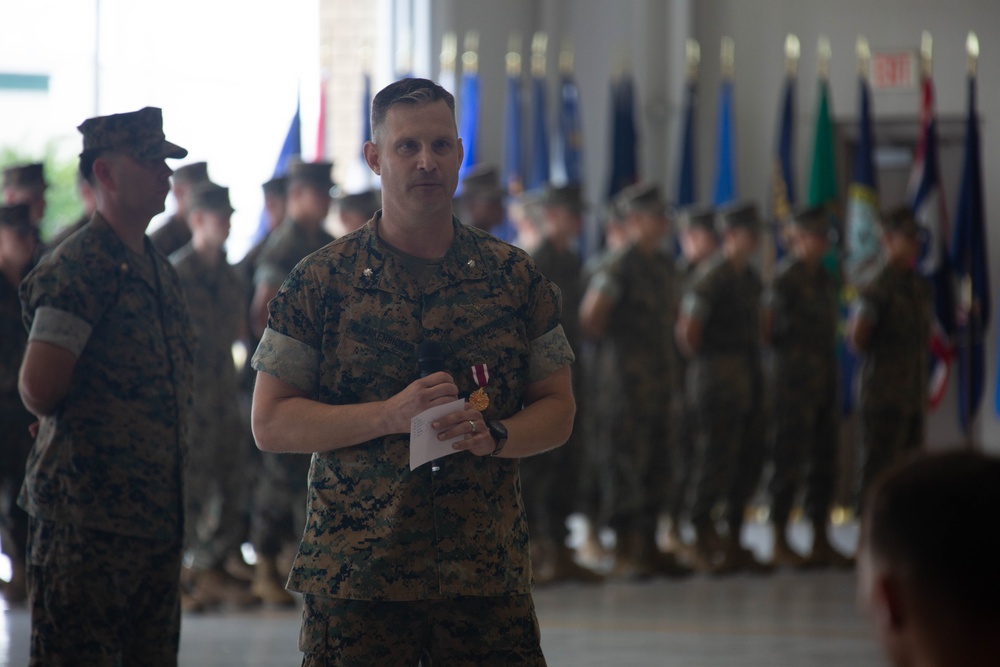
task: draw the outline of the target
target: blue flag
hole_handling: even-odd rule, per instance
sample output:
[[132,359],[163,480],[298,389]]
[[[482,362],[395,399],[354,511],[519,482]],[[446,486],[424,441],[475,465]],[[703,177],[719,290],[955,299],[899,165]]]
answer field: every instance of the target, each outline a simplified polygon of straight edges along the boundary
[[715,178],[712,203],[718,206],[739,198],[736,171],[736,159],[735,130],[733,116],[733,81],[724,78],[721,86],[718,104],[717,125]]
[[579,89],[571,75],[565,74],[561,77],[560,86],[559,124],[558,145],[558,157],[566,184],[581,184],[583,179],[582,127],[580,110]]
[[947,384],[952,354],[952,342],[956,327],[951,265],[946,246],[947,217],[945,210],[938,163],[938,146],[933,105],[933,84],[928,76],[922,81],[922,100],[921,113],[923,132],[910,178],[909,188],[910,206],[921,229],[922,246],[917,268],[932,284],[935,303],[935,324],[932,339],[932,365],[929,391],[931,407],[936,407],[943,397]]
[[[282,176],[287,170],[289,162],[294,158],[299,158],[302,152],[301,137],[301,124],[300,103],[297,96],[295,112],[279,153],[273,173],[272,178]],[[261,211],[258,227],[253,238],[253,242],[257,243],[266,237],[268,229],[268,218],[266,209]]]
[[845,226],[846,230],[846,250],[845,267],[848,279],[856,287],[865,284],[872,278],[879,265],[881,253],[878,225],[879,213],[879,202],[874,161],[869,84],[865,77],[859,77],[859,137],[854,159],[852,179],[848,192]]
[[680,208],[691,205],[697,201],[695,158],[695,152],[694,148],[696,135],[695,118],[695,109],[697,101],[697,86],[695,81],[690,80],[686,86],[684,106],[683,125],[681,132],[681,149],[678,168],[678,177],[675,198],[676,206]]
[[[968,111],[965,144],[965,156],[953,240],[953,264],[956,278],[960,287],[960,314],[957,330],[959,415],[962,431],[968,434],[979,408],[983,392],[985,362],[983,340],[986,328],[989,324],[991,303],[989,283],[979,135],[976,107],[976,78],[970,75],[968,83]],[[997,393],[998,411],[1000,413],[1000,392]]]
[[[372,140],[371,115],[370,117],[372,99],[371,88],[371,78],[369,74],[364,74],[363,79],[362,116],[362,146]],[[362,149],[362,158],[364,161],[363,151]]]
[[524,165],[522,137],[522,84],[521,75],[508,75],[505,105],[505,116],[503,166],[503,185],[510,194],[518,194],[523,190],[524,182]]
[[476,71],[463,72],[461,84],[461,105],[458,131],[464,147],[464,155],[459,174],[460,180],[465,176],[470,168],[478,163],[477,141],[480,103],[479,98],[479,77]]
[[785,253],[782,233],[792,214],[792,210],[796,203],[796,195],[794,161],[794,131],[795,75],[789,74],[785,79],[779,116],[778,137],[773,170],[772,201],[772,211],[775,227],[775,258],[780,259]]
[[611,161],[611,171],[608,190],[608,198],[611,199],[623,188],[638,182],[638,137],[635,120],[634,85],[630,74],[623,74],[619,80],[612,82],[611,97],[612,104]]
[[550,174],[549,139],[546,108],[546,89],[544,77],[534,76],[532,80],[532,98],[531,103],[532,125],[532,147],[531,166],[527,185],[528,189],[537,189],[549,182]]

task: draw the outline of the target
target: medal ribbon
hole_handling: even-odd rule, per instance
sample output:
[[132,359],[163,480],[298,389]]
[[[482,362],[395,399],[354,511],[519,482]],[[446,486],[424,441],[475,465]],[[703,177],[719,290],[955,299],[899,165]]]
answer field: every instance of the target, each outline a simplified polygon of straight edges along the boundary
[[489,372],[487,364],[476,364],[470,368],[473,379],[477,386],[481,388],[486,386],[489,380]]

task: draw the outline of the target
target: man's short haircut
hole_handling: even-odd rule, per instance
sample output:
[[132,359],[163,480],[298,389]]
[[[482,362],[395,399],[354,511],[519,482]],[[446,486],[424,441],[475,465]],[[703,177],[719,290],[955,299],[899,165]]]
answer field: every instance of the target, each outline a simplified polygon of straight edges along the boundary
[[1000,459],[975,452],[964,450],[935,454],[925,454],[887,471],[873,484],[867,499],[864,534],[868,548],[875,559],[885,561],[889,567],[945,613],[960,614],[970,619],[1000,621],[1000,567],[998,563],[1000,536],[997,532],[1000,516]]
[[416,105],[444,100],[453,114],[455,110],[455,101],[453,95],[441,86],[431,80],[416,78],[405,78],[390,84],[377,93],[372,103],[371,116],[371,123],[373,140],[377,142],[379,133],[385,121],[389,109],[396,104],[403,104]]
[[87,181],[92,186],[96,185],[93,174],[93,166],[95,161],[104,151],[101,149],[84,150],[80,155],[79,160],[79,172],[83,179]]

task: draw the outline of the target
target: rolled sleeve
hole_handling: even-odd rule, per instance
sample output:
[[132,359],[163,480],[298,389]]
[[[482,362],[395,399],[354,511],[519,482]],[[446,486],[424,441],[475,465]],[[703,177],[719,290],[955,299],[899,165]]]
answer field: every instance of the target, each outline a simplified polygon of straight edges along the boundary
[[575,359],[574,353],[566,337],[562,326],[558,325],[553,329],[530,342],[529,382],[534,382],[544,379],[556,371],[572,363]]
[[49,306],[40,306],[36,309],[29,333],[29,341],[45,342],[65,349],[79,357],[88,342],[93,328],[87,321],[66,311]]
[[252,360],[252,366],[255,370],[269,374],[287,384],[311,394],[315,392],[318,386],[320,352],[308,345],[289,336],[280,333],[270,328],[266,328]]

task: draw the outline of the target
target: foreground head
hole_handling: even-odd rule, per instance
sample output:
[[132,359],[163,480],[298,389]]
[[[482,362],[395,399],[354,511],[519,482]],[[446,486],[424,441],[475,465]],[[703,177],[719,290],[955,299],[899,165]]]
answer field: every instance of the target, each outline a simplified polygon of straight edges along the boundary
[[381,90],[373,100],[371,117],[373,141],[366,143],[364,149],[366,161],[373,172],[381,177],[384,212],[391,216],[398,213],[404,217],[451,216],[452,199],[458,185],[458,172],[464,155],[454,117],[454,99],[449,92],[434,82],[424,79],[401,79]]
[[166,164],[165,158],[182,159],[187,155],[187,150],[166,140],[162,127],[162,112],[159,108],[147,107],[138,111],[90,118],[77,127],[83,136],[83,151],[80,156],[80,172],[96,189],[99,209],[104,212],[107,207],[117,208],[128,214],[150,219],[156,214],[164,210],[164,201],[170,189],[170,177],[173,172]]
[[1000,515],[1000,460],[967,450],[925,455],[885,472],[874,484],[866,500],[859,551],[858,590],[860,604],[869,614],[878,636],[895,666],[916,664],[988,664],[975,656],[992,655],[994,665],[1000,645],[1000,540],[996,529]]

